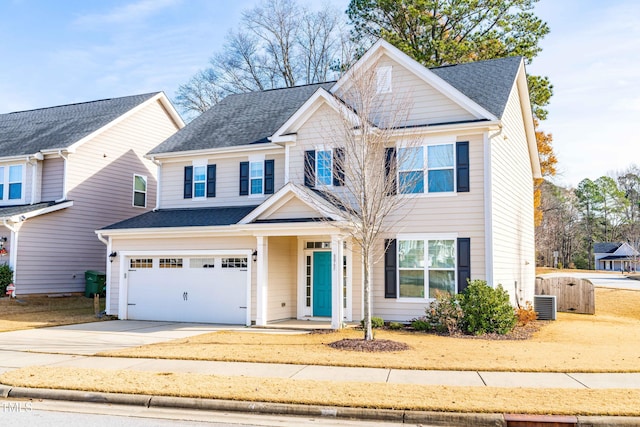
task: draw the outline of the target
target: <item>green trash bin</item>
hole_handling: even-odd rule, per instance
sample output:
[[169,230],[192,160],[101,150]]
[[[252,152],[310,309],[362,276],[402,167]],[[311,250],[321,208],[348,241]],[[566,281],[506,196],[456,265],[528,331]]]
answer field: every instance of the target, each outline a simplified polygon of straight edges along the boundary
[[85,271],[85,297],[93,297],[95,294],[104,295],[106,287],[106,274],[101,272],[92,270]]

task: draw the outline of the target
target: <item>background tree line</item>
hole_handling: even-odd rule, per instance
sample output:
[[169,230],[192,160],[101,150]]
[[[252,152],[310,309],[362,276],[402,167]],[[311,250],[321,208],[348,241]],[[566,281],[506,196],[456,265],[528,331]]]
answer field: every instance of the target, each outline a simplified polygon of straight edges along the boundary
[[626,242],[640,251],[640,167],[633,165],[624,170],[612,173],[594,180],[588,178],[581,181],[575,189],[564,188],[553,184],[549,181],[544,181],[541,186],[540,222],[536,229],[537,265],[542,266],[554,266],[553,252],[557,250],[559,267],[595,269],[593,248],[595,242]]

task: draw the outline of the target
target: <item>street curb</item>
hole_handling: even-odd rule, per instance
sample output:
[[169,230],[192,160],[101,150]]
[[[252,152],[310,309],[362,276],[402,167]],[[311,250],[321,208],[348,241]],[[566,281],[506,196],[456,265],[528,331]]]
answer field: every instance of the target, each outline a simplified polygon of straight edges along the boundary
[[[59,400],[162,408],[191,409],[262,414],[300,416],[322,418],[333,418],[397,422],[401,423],[424,424],[435,426],[489,427],[506,427],[510,415],[500,414],[439,412],[326,406],[226,400],[180,397],[111,393],[78,391],[74,390],[28,388],[22,387],[11,387],[0,383],[0,397],[7,398],[51,400]],[[574,426],[579,427],[596,427],[619,426],[623,427],[640,426],[640,417],[596,416],[576,416]],[[547,424],[541,416],[533,425]]]

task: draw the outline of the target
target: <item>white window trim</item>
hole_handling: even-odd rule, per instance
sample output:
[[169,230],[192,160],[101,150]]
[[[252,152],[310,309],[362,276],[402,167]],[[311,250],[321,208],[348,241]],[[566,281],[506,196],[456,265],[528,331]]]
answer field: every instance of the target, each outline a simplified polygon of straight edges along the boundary
[[[424,189],[423,193],[402,193],[399,188],[400,178],[400,160],[398,159],[398,166],[396,169],[396,181],[398,189],[397,196],[402,197],[417,198],[426,197],[454,197],[458,195],[457,190],[457,175],[456,171],[457,159],[456,147],[457,139],[455,136],[442,136],[433,138],[427,138],[424,143],[419,145],[411,144],[406,141],[399,141],[396,145],[396,150],[407,148],[414,148],[423,147],[423,169]],[[428,146],[438,146],[440,145],[452,145],[453,155],[453,164],[452,168],[428,168]],[[453,169],[453,187],[452,191],[440,192],[428,192],[429,183],[428,174],[429,170],[446,170]]]
[[454,240],[454,245],[455,261],[453,269],[454,273],[454,282],[455,290],[457,293],[458,272],[457,266],[458,262],[457,245],[458,233],[436,234],[421,234],[399,234],[395,237],[399,247],[400,240],[423,240],[425,243],[424,247],[425,253],[425,264],[424,268],[425,274],[424,278],[425,294],[425,298],[420,298],[400,297],[400,279],[399,274],[400,270],[399,263],[399,250],[396,254],[396,293],[397,297],[394,301],[402,303],[421,303],[430,302],[436,299],[428,297],[428,273],[430,269],[427,262],[428,246],[428,241],[439,240]]
[[[328,188],[333,187],[333,178],[334,156],[334,147],[329,147],[324,146],[320,147],[315,147],[315,187]],[[318,152],[329,152],[330,158],[330,164],[329,168],[330,174],[329,184],[320,183],[318,178],[319,176],[318,169],[319,157]]]
[[[249,178],[248,187],[249,192],[248,197],[251,198],[264,198],[265,196],[264,189],[265,191],[265,155],[253,155],[248,157],[249,167]],[[252,193],[252,180],[251,171],[251,167],[252,163],[261,163],[262,171],[262,193]]]
[[[132,202],[132,206],[136,208],[145,208],[147,207],[148,195],[148,180],[147,176],[133,173],[133,187]],[[135,194],[138,193],[142,192],[138,190],[137,191],[135,186],[136,182],[136,177],[140,177],[144,179],[145,184],[144,199],[144,206],[139,206],[135,204]]]
[[[9,164],[4,164],[0,165],[0,167],[4,167],[3,175],[2,179],[3,189],[2,199],[0,201],[0,205],[7,205],[20,204],[25,203],[26,185],[26,163],[11,163]],[[10,168],[13,166],[22,166],[21,182],[21,198],[17,199],[9,199],[9,187],[10,183],[9,179],[10,173]]]
[[[207,171],[208,159],[196,159],[198,160],[193,160],[192,165],[193,169],[192,184],[192,200],[206,200],[206,196],[207,190],[206,186],[207,184]],[[205,177],[204,181],[205,187],[204,196],[196,196],[196,171],[195,171],[197,167],[205,167]],[[200,182],[202,181],[197,181]]]

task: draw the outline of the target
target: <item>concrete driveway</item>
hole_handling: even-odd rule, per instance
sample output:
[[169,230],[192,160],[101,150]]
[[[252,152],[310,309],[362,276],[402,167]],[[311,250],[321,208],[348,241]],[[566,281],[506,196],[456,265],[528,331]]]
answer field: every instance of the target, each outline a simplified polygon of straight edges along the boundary
[[90,355],[100,352],[109,351],[173,340],[225,329],[229,330],[246,329],[240,326],[229,326],[189,323],[114,320],[109,321],[43,328],[0,333],[0,351],[65,354],[66,355]]
[[541,277],[572,277],[591,280],[590,281],[597,287],[621,289],[636,290],[640,290],[640,281],[626,278],[628,277],[620,273],[589,273],[587,272],[583,273],[567,272],[565,273],[553,273],[538,275]]

